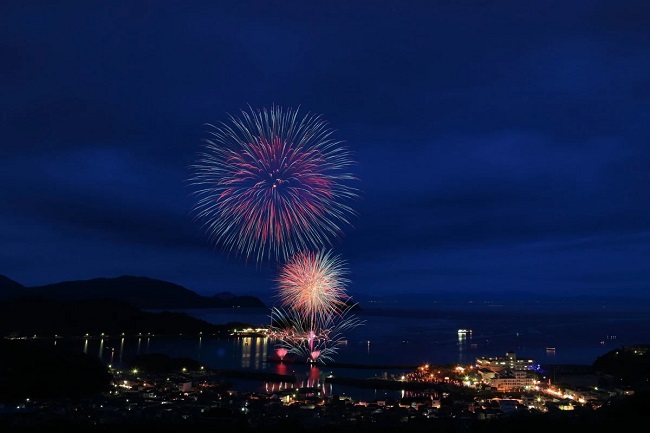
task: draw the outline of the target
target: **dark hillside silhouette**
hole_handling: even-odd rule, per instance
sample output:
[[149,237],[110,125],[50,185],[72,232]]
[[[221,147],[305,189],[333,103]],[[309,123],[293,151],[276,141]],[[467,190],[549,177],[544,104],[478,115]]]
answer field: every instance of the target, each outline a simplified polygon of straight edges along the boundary
[[112,376],[105,365],[96,357],[80,352],[69,350],[62,347],[30,340],[14,340],[0,339],[0,353],[4,354],[0,359],[0,401],[6,403],[23,401],[27,398],[76,398],[88,396],[110,389]]
[[231,327],[227,325],[216,325],[181,313],[164,311],[159,313],[145,312],[128,304],[112,299],[103,299],[63,302],[37,297],[22,297],[0,303],[0,333],[4,336],[25,336],[30,337],[34,335],[46,337],[61,336],[82,336],[87,333],[95,337],[102,333],[112,335],[124,333],[128,335],[149,333],[159,335],[177,335],[181,333],[197,333],[225,335]]
[[8,299],[27,295],[50,299],[56,301],[74,301],[96,299],[116,299],[138,308],[148,309],[224,308],[236,307],[249,308],[266,308],[265,304],[258,298],[253,296],[239,296],[229,293],[223,293],[213,296],[203,296],[180,285],[166,281],[139,276],[131,276],[125,275],[113,278],[99,278],[59,282],[40,286],[26,287],[4,276],[0,276],[0,299]]
[[21,284],[3,275],[0,275],[0,299],[7,299],[12,297],[25,295],[27,293],[25,287]]

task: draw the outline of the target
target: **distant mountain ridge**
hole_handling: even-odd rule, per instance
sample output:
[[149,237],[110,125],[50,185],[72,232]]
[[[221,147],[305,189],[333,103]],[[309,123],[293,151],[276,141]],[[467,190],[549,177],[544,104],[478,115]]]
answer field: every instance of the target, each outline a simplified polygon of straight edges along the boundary
[[180,285],[166,281],[146,277],[125,275],[112,278],[97,278],[86,280],[67,281],[32,287],[26,287],[5,276],[0,275],[0,299],[13,299],[23,296],[32,296],[59,301],[76,301],[100,299],[114,299],[142,309],[172,309],[245,307],[250,308],[266,308],[265,304],[258,298],[253,296],[238,296],[228,293],[223,293],[213,296],[202,296]]
[[222,335],[227,333],[228,325],[217,325],[195,318],[183,313],[166,311],[155,313],[143,311],[131,305],[112,299],[99,299],[75,301],[57,301],[36,297],[21,297],[11,300],[0,302],[0,335],[10,335],[16,337],[38,335],[73,337],[86,334],[95,335],[102,333],[109,335],[115,335],[123,333],[127,335],[143,334],[168,335],[180,333],[197,334],[201,332],[207,335]]
[[25,287],[21,284],[3,275],[0,275],[0,298],[12,297],[16,295],[20,295],[25,293]]

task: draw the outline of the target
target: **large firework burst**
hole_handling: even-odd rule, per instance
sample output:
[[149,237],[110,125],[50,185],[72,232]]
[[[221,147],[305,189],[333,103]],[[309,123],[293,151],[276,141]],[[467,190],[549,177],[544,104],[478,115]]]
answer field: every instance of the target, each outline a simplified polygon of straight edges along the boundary
[[211,125],[211,138],[204,141],[204,149],[192,167],[191,185],[199,188],[195,192],[198,198],[193,210],[212,241],[228,251],[258,262],[269,259],[285,260],[296,252],[330,246],[343,235],[344,228],[351,225],[351,218],[356,215],[351,203],[358,198],[358,190],[350,185],[358,179],[349,171],[353,164],[351,153],[332,137],[333,132],[319,115],[308,114],[299,118],[298,111],[273,106],[269,109],[241,111],[241,117],[229,116],[230,124],[222,123],[220,127]]

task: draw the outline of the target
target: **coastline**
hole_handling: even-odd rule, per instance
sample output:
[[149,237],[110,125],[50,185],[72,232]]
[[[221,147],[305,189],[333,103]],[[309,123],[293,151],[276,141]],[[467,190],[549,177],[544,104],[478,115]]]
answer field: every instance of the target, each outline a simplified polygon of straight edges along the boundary
[[328,362],[324,364],[314,363],[301,359],[289,358],[284,358],[282,359],[272,356],[267,357],[267,362],[279,364],[303,365],[307,366],[312,365],[318,367],[346,368],[351,369],[376,369],[399,370],[401,369],[406,370],[416,370],[420,365],[398,364],[370,364],[356,363],[332,362]]

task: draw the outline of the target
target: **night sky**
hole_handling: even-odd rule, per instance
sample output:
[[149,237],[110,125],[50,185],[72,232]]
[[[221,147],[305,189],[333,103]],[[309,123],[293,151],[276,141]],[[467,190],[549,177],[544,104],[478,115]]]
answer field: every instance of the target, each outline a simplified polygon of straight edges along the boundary
[[321,115],[354,155],[361,194],[353,227],[332,248],[349,264],[349,293],[353,296],[468,293],[482,299],[499,294],[585,296],[650,295],[650,1],[626,1],[486,1],[94,1],[3,1],[0,7],[0,157],[0,273],[27,286],[82,279],[135,275],[168,280],[200,293],[271,294],[277,267],[255,266],[225,255],[190,216],[194,200],[187,178],[208,128],[247,108],[279,105]]

